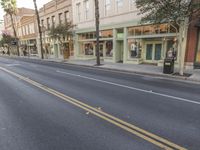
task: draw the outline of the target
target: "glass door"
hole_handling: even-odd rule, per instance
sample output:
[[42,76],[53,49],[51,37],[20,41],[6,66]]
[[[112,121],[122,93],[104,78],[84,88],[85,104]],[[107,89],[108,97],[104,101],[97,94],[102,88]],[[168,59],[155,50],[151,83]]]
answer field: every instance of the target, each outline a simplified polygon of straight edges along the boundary
[[155,44],[155,51],[154,60],[161,60],[161,54],[162,48],[162,44]]
[[152,60],[153,46],[153,44],[147,44],[146,47],[146,60]]
[[161,60],[162,56],[162,43],[155,43],[151,42],[153,43],[147,43],[146,46],[146,55],[145,53],[146,57],[146,61],[151,62],[155,62],[159,60]]

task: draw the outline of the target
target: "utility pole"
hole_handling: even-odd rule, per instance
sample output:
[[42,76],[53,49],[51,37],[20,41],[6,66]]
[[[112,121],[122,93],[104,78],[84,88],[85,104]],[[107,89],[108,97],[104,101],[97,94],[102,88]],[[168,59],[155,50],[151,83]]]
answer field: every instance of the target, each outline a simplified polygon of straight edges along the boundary
[[99,1],[97,0],[95,0],[95,12],[96,26],[96,65],[99,66],[100,66],[100,59],[99,44],[99,15],[100,17],[99,12]]

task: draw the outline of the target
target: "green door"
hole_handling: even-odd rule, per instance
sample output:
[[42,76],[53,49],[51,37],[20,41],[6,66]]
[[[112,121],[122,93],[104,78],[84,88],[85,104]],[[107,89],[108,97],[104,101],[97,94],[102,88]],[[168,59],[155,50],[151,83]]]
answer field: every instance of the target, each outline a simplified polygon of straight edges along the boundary
[[146,60],[152,60],[152,56],[153,48],[153,44],[147,44],[146,47]]
[[162,44],[155,44],[155,55],[154,59],[157,60],[161,60],[161,54],[162,48]]

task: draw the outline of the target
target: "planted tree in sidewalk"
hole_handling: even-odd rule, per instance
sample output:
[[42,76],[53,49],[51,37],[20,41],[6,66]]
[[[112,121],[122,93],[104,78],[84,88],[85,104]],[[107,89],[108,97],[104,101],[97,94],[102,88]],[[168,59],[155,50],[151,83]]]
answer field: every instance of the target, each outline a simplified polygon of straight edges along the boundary
[[11,35],[4,33],[2,35],[2,40],[1,38],[0,44],[2,47],[7,48],[7,54],[10,55],[10,49],[12,45],[12,43],[16,38],[11,36]]
[[188,27],[191,21],[190,18],[195,15],[199,15],[200,9],[200,1],[198,0],[136,0],[136,6],[140,11],[139,15],[140,14],[143,16],[141,20],[142,23],[152,23],[156,24],[163,23],[167,23],[173,26],[179,33],[178,39],[179,51],[178,49],[179,55],[178,61],[179,63],[179,74],[183,76],[184,70],[186,44]]
[[99,66],[100,64],[100,57],[99,42],[99,23],[100,25],[99,19],[100,15],[99,14],[99,1],[97,0],[95,0],[95,17],[96,31],[96,65]]
[[19,52],[19,47],[17,34],[15,26],[14,18],[12,18],[16,15],[17,11],[17,7],[16,0],[1,0],[1,5],[5,12],[5,13],[9,15],[11,19],[11,23],[14,35],[15,40],[14,38],[14,40],[16,44],[17,48],[17,53],[18,57],[20,55]]
[[72,45],[73,41],[72,40],[73,36],[73,32],[74,24],[73,26],[72,22],[68,22],[66,21],[65,23],[61,23],[56,26],[52,26],[49,31],[49,35],[54,41],[58,40],[62,51],[64,52],[65,46],[64,44],[67,40],[69,43],[69,47],[70,51],[72,49]]
[[42,32],[40,22],[39,12],[38,11],[37,4],[36,0],[33,0],[34,5],[35,9],[35,13],[37,18],[37,22],[39,34],[40,48],[41,54],[41,58],[44,59],[43,48],[42,36]]

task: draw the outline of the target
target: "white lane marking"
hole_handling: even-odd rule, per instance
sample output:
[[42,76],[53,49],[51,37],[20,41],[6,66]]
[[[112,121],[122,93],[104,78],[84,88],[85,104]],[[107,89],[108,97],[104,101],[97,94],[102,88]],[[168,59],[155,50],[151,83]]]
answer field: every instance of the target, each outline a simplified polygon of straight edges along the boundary
[[6,64],[6,66],[10,67],[19,66],[21,64]]
[[152,94],[160,96],[169,98],[174,99],[180,101],[182,101],[186,102],[200,105],[200,102],[197,101],[191,100],[184,98],[174,96],[160,93],[156,92],[154,92],[151,90],[146,90],[138,88],[133,87],[120,84],[111,82],[110,81],[100,80],[102,79],[97,79],[90,77],[80,75],[66,72],[58,70],[55,72],[60,73],[76,77],[87,79],[99,82],[108,84],[117,86],[133,90],[143,92]]

